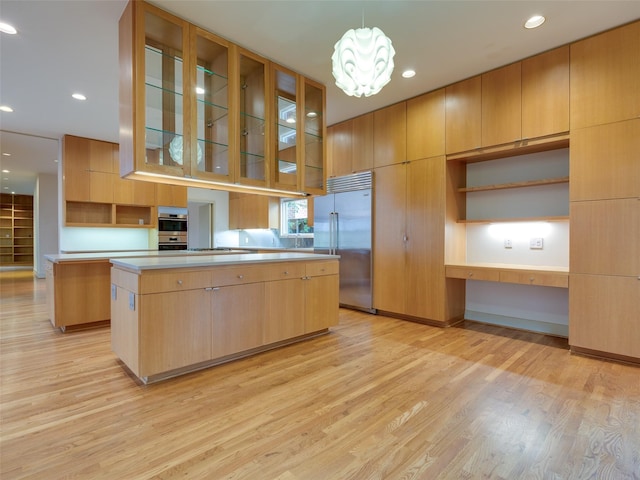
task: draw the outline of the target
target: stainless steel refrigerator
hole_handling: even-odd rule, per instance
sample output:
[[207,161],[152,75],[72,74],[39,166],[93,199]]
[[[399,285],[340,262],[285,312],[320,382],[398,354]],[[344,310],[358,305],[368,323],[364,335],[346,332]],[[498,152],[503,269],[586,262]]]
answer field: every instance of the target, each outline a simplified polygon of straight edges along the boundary
[[314,198],[314,252],[340,255],[340,304],[346,307],[359,309],[374,313],[372,298],[372,207],[373,201],[372,172],[365,172],[341,177],[331,178],[327,181],[327,195]]

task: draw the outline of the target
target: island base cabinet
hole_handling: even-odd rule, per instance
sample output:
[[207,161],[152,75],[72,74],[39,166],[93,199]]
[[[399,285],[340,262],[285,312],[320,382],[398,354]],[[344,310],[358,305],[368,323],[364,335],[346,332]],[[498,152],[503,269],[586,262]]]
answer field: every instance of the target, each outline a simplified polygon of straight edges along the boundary
[[338,323],[339,268],[338,259],[326,260],[307,262],[298,261],[267,264],[209,267],[142,270],[138,272],[114,267],[111,272],[112,349],[133,374],[145,383],[153,382],[253,354],[317,335]]
[[610,357],[640,363],[640,277],[575,274],[570,275],[569,304],[570,317],[569,328],[569,341],[572,351]]

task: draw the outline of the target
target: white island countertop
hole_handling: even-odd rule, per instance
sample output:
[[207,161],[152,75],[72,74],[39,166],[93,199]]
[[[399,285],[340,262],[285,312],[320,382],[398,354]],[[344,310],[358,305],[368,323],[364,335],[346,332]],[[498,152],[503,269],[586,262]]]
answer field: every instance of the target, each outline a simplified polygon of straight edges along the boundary
[[161,251],[155,250],[125,251],[112,251],[88,252],[53,254],[48,254],[43,257],[48,260],[54,263],[83,262],[98,261],[107,261],[114,258],[156,258],[177,257],[226,255],[231,254],[246,253],[247,251],[242,249],[234,250],[195,250],[165,250]]
[[146,270],[186,268],[264,263],[318,260],[335,260],[341,258],[337,255],[330,255],[318,254],[285,252],[287,253],[253,253],[218,255],[179,256],[167,257],[130,258],[126,259],[122,258],[112,258],[110,261],[114,266],[132,271],[139,272]]

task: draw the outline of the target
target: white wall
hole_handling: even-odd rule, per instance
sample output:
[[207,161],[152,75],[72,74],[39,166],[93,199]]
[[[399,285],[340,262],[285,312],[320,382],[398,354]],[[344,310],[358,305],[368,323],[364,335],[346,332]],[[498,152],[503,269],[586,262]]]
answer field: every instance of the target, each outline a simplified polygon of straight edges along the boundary
[[238,238],[237,232],[229,232],[229,193],[224,191],[198,188],[188,187],[189,216],[189,248],[201,248],[209,246],[196,243],[199,236],[199,228],[203,225],[200,220],[198,212],[198,207],[202,205],[214,204],[214,223],[213,228],[214,232],[213,247],[224,246],[237,246]]
[[[468,319],[564,336],[568,336],[568,289],[467,280],[465,314]],[[496,263],[524,265],[569,267],[569,221],[554,222],[499,222],[483,224],[466,224],[467,246],[466,257],[467,263]],[[547,216],[567,216],[569,206],[568,183],[481,192],[467,193],[467,219],[490,219]],[[520,181],[568,176],[568,148],[552,151],[467,165],[467,186],[493,185]],[[543,249],[531,249],[529,243],[531,238],[543,238]],[[511,240],[512,248],[505,248],[505,240]]]
[[58,213],[57,204],[58,186],[57,175],[51,174],[38,174],[34,196],[34,273],[39,278],[43,278],[46,276],[44,255],[49,254],[57,254],[59,250],[58,233]]

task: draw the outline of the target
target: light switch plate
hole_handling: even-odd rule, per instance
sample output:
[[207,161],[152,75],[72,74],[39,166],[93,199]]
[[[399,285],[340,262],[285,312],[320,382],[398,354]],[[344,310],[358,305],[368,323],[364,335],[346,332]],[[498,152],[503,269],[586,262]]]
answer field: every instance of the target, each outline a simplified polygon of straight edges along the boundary
[[538,237],[536,238],[531,238],[530,241],[530,249],[543,249],[543,239],[542,237]]
[[511,239],[504,239],[504,248],[509,249],[513,248],[513,243]]

